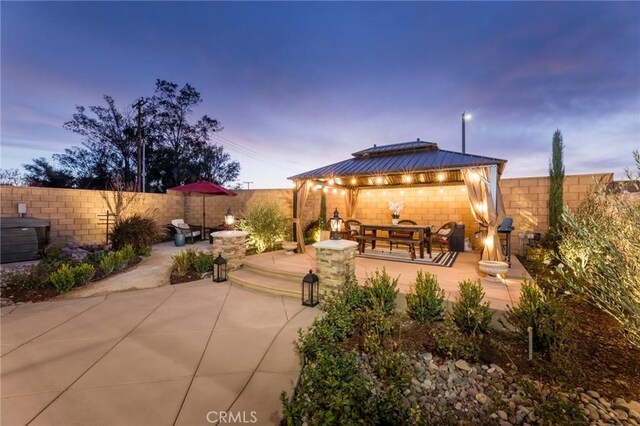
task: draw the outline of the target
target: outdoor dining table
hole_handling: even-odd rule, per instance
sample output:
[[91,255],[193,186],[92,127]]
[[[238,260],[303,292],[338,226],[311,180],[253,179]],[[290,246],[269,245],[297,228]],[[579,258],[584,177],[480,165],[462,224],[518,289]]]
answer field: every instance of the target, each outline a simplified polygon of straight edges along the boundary
[[[393,240],[405,240],[409,243],[419,243],[419,248],[420,258],[424,259],[424,252],[425,244],[426,242],[428,255],[431,255],[431,246],[430,242],[431,232],[431,226],[427,225],[426,226],[405,224],[394,225],[372,224],[361,224],[359,227],[359,236],[368,236],[367,231],[370,231],[371,248],[374,249],[376,245],[376,240],[389,240],[389,237],[378,236],[377,231],[387,231],[391,237],[391,232],[396,231],[400,231],[404,233],[409,233],[412,237],[405,238],[393,236]],[[361,251],[364,252],[364,239],[361,244]],[[415,234],[419,235],[417,240],[412,238]]]

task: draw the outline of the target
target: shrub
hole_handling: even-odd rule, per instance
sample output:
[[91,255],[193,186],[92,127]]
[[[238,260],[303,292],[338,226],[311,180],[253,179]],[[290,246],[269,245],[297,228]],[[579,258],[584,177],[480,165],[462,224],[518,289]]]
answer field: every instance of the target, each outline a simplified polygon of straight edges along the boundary
[[397,287],[398,281],[397,277],[392,280],[384,267],[382,271],[376,270],[372,275],[367,277],[365,284],[365,293],[367,306],[372,307],[378,305],[387,316],[392,314],[394,312],[396,304],[396,297],[399,291]]
[[116,268],[118,261],[116,257],[116,252],[110,252],[105,255],[103,259],[99,263],[100,267],[104,273],[107,275],[113,272]]
[[[626,194],[607,193],[604,187],[600,186],[597,191],[585,199],[574,214],[566,210],[563,216],[565,229],[558,249],[560,265],[557,270],[561,277],[564,288],[584,297],[590,302],[611,315],[624,326],[628,339],[636,345],[640,347],[640,199],[634,198]],[[634,152],[638,169],[638,174],[634,181],[640,184],[640,153]]]
[[433,274],[419,270],[417,274],[415,285],[415,294],[407,294],[406,298],[407,302],[407,311],[410,317],[425,325],[442,319],[444,311],[444,304],[445,292],[439,286],[437,277]]
[[196,271],[200,274],[204,274],[212,271],[213,265],[213,257],[210,253],[200,252],[193,257],[193,266]]
[[489,302],[482,302],[485,295],[480,280],[465,280],[459,283],[459,297],[457,302],[453,304],[453,319],[460,329],[468,333],[474,334],[487,331],[492,315]]
[[316,219],[307,225],[304,230],[304,238],[305,244],[313,243],[318,241],[319,221]]
[[50,278],[51,282],[55,288],[59,293],[63,293],[68,291],[72,289],[75,283],[75,278],[73,269],[67,264],[63,264],[59,269],[51,274]]
[[90,252],[86,260],[87,261],[94,264],[98,264],[107,256],[108,252],[104,250],[95,250],[97,251]]
[[127,253],[120,250],[114,253],[115,272],[116,271],[120,271],[124,269],[128,264],[128,253]]
[[72,268],[73,275],[74,277],[74,281],[75,285],[83,285],[89,282],[93,278],[95,274],[95,270],[92,265],[86,263],[82,263],[77,266]]
[[562,298],[552,293],[545,294],[533,281],[525,280],[522,285],[519,302],[517,306],[508,309],[506,318],[517,330],[522,337],[528,340],[528,326],[533,328],[533,344],[535,349],[560,349],[569,335],[573,322],[567,312],[566,307]]
[[125,266],[132,262],[136,259],[137,256],[135,248],[130,244],[128,244],[121,248],[118,252],[122,258],[125,263]]
[[461,332],[453,320],[449,315],[445,315],[444,320],[435,324],[431,330],[432,337],[438,350],[446,356],[453,359],[460,358],[472,361],[476,361],[479,357],[480,349],[479,341],[480,337]]
[[178,275],[186,275],[193,263],[196,256],[196,252],[193,248],[189,248],[178,253],[172,257],[173,261],[173,267]]
[[114,249],[118,250],[130,244],[134,247],[135,254],[147,249],[160,240],[160,229],[154,219],[149,215],[136,213],[117,221],[111,234],[111,239]]
[[270,201],[263,201],[252,204],[238,223],[237,228],[248,233],[248,240],[249,244],[255,247],[258,253],[275,249],[276,243],[285,239],[289,232],[290,225],[289,220],[282,212],[276,202]]
[[150,256],[152,251],[151,247],[143,247],[138,250],[138,255],[139,255],[143,257],[148,257]]

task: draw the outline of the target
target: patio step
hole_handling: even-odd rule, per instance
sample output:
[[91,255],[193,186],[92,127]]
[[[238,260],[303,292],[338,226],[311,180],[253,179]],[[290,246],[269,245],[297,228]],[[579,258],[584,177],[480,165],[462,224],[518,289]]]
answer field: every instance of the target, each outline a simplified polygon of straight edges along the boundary
[[296,275],[295,280],[293,275],[284,274],[283,276],[272,276],[273,272],[264,272],[260,270],[249,267],[245,264],[244,268],[230,272],[228,276],[231,284],[245,287],[272,294],[298,298],[301,297],[301,286],[302,276]]
[[[308,273],[309,269],[315,269],[315,266],[311,267],[308,261],[302,262],[298,261],[284,262],[280,258],[277,264],[269,261],[264,257],[260,258],[255,258],[254,256],[245,258],[242,269],[247,270],[266,276],[292,282],[299,284],[304,276]],[[290,260],[294,260],[294,256],[291,256]],[[289,260],[288,256],[285,260]]]

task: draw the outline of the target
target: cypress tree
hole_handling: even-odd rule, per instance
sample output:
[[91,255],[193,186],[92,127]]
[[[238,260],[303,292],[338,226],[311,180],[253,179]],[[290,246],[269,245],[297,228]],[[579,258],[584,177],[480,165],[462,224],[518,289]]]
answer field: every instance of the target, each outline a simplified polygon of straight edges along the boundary
[[561,217],[563,210],[563,185],[565,176],[565,172],[563,158],[563,151],[564,147],[562,135],[560,130],[556,129],[553,136],[552,143],[552,156],[549,163],[550,193],[548,205],[549,207],[549,218],[550,232],[557,233],[561,223]]

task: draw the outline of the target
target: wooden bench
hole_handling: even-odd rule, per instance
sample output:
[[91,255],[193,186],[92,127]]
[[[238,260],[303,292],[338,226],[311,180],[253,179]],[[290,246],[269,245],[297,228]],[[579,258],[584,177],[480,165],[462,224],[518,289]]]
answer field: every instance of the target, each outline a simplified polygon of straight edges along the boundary
[[419,241],[413,239],[405,238],[383,237],[371,235],[359,235],[354,237],[358,244],[358,249],[360,254],[364,253],[365,247],[365,242],[381,241],[385,241],[391,244],[405,244],[409,246],[408,250],[411,257],[411,260],[415,260],[416,256],[415,249],[415,243],[419,243]]

